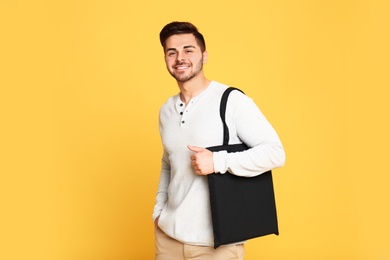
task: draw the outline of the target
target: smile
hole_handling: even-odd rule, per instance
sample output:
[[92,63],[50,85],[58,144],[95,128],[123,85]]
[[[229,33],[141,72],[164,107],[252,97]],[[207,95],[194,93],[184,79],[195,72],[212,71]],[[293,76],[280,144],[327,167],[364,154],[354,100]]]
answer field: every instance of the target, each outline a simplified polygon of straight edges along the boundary
[[189,68],[189,66],[175,66],[175,69],[178,70],[183,70]]

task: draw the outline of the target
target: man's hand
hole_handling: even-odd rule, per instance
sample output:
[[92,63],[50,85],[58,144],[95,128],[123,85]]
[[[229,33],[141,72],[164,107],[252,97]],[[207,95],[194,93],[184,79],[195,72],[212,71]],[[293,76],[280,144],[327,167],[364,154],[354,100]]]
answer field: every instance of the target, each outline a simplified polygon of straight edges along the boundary
[[194,153],[190,158],[192,162],[192,166],[194,167],[196,174],[201,175],[207,175],[213,173],[214,171],[213,153],[210,151],[206,149],[201,147],[193,146],[188,145],[188,149]]

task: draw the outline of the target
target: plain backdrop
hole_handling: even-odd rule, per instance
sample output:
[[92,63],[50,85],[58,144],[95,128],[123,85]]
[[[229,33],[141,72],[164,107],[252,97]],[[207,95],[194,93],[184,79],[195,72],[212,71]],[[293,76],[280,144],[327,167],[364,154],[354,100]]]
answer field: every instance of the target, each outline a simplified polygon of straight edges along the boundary
[[152,214],[157,186],[162,150],[158,128],[158,109],[169,97],[178,93],[176,83],[166,70],[158,35],[163,25],[176,20],[193,22],[205,36],[210,58],[204,70],[207,78],[240,88],[253,99],[277,131],[285,147],[287,157],[286,166],[273,172],[280,228],[280,236],[272,235],[252,240],[246,244],[246,260],[327,260],[331,259],[380,260],[390,259],[389,165],[389,47],[390,1],[336,0],[304,0],[178,1],[78,0],[56,1],[0,0],[0,240],[0,260],[153,260],[154,248]]

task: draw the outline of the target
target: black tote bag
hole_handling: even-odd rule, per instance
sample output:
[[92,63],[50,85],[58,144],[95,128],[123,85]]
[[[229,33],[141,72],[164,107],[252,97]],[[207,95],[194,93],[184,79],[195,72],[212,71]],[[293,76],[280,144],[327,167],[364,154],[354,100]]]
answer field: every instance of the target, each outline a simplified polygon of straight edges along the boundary
[[[223,174],[212,174],[208,175],[211,208],[214,238],[214,248],[227,244],[244,241],[250,239],[270,234],[279,234],[272,176],[272,172],[269,171],[254,177],[240,177],[227,172]],[[229,87],[224,93],[221,100],[220,109],[220,115],[223,123],[224,133],[223,145],[219,146],[207,147],[211,151],[218,151],[237,152],[249,149],[249,147],[243,143],[229,145],[229,131],[225,119],[226,106],[228,97],[231,91],[236,90],[243,92],[236,88]]]

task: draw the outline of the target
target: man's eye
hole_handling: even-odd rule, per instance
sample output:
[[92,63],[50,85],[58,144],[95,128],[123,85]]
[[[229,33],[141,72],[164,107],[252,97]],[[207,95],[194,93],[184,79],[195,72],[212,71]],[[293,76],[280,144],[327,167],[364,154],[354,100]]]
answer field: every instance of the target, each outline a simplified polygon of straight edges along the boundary
[[175,52],[172,52],[168,53],[168,56],[174,56],[175,54]]

